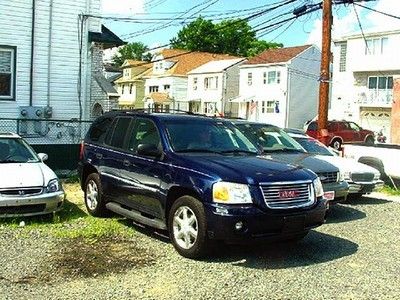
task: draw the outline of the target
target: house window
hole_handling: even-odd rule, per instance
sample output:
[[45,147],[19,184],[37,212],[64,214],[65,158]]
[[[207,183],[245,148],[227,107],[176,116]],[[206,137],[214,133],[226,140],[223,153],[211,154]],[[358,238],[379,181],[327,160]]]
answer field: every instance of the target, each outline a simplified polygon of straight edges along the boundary
[[154,92],[158,92],[159,91],[159,87],[157,86],[151,86],[149,87],[149,91],[150,93]]
[[164,91],[168,92],[170,89],[170,85],[168,84],[169,85],[164,85],[163,87]]
[[347,47],[347,42],[342,42],[344,43],[340,43],[340,51],[339,68],[339,72],[345,72],[346,70],[346,65]]
[[124,69],[124,77],[129,77],[129,69]]
[[204,113],[207,114],[214,114],[216,111],[216,104],[212,102],[204,102]]
[[263,72],[263,84],[266,84],[267,82],[267,72]]
[[265,101],[262,101],[261,104],[261,112],[264,113],[265,113],[266,108],[265,103]]
[[124,94],[125,85],[123,84],[121,87],[121,93]]
[[378,55],[383,54],[387,51],[388,47],[388,39],[387,37],[383,37],[381,38],[368,39],[366,40],[365,51],[365,55]]
[[368,88],[371,90],[392,90],[393,88],[393,77],[391,76],[383,76],[375,77],[377,76],[372,76],[368,78]]
[[280,71],[269,71],[268,74],[268,84],[279,84],[280,82]]
[[217,89],[218,85],[218,77],[208,77],[204,78],[204,87],[206,90],[209,89]]
[[247,82],[249,86],[252,85],[252,74],[250,71],[247,75]]
[[0,100],[15,100],[15,76],[16,70],[15,66],[16,58],[16,47],[0,46]]
[[130,84],[129,93],[130,94],[132,94],[133,84]]
[[198,79],[199,78],[195,77],[193,79],[193,90],[197,90],[197,87]]
[[267,101],[267,105],[266,110],[267,113],[274,113],[275,111],[275,101]]

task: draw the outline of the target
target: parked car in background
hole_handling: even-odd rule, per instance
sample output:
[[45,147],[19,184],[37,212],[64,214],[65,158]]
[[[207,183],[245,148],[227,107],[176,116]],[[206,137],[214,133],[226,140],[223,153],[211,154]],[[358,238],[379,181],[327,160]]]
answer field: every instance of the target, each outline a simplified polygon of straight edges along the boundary
[[256,146],[228,121],[187,114],[157,113],[134,111],[114,111],[99,117],[92,125],[82,145],[79,171],[87,211],[94,216],[105,216],[109,210],[147,225],[168,231],[173,245],[181,255],[191,258],[201,257],[210,250],[210,244],[214,241],[226,241],[232,243],[264,239],[301,239],[312,229],[324,223],[327,207],[320,179],[312,172],[303,168],[259,157]]
[[276,126],[271,125],[240,120],[232,120],[232,123],[236,126],[250,139],[262,148],[264,156],[268,157],[274,160],[281,161],[288,164],[297,165],[307,168],[316,173],[319,177],[323,185],[325,198],[332,203],[344,202],[347,198],[349,188],[343,177],[344,175],[337,167],[324,160],[321,160],[306,152],[299,143],[292,138],[282,129]]
[[42,153],[36,154],[34,150],[28,145],[26,141],[16,134],[8,133],[0,134],[0,217],[31,216],[51,213],[61,209],[64,201],[64,192],[61,184],[56,175],[44,162],[47,158],[47,155]]
[[[375,141],[375,137],[373,131],[361,128],[360,126],[353,122],[343,121],[328,121],[328,141],[327,146],[331,146],[335,149],[340,150],[342,145],[345,143],[364,143],[369,145],[373,145]],[[306,125],[306,134],[314,138],[318,139],[318,130],[317,121],[312,121]]]
[[360,195],[370,193],[376,189],[383,186],[383,182],[380,178],[380,172],[369,166],[358,162],[352,159],[340,157],[333,151],[317,140],[304,134],[297,133],[293,133],[293,131],[289,131],[289,135],[297,141],[307,152],[315,155],[319,159],[324,160],[338,167],[343,174],[344,172],[344,178],[349,185],[349,193],[355,195]]

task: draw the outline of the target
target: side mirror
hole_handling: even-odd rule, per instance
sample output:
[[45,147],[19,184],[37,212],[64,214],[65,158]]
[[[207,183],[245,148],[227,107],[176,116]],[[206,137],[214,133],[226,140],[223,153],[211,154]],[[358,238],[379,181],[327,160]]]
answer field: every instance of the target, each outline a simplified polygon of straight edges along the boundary
[[43,162],[47,160],[48,159],[48,155],[45,153],[38,153],[38,155],[39,159]]
[[154,144],[139,144],[137,150],[137,154],[139,155],[153,157],[159,157],[162,155],[162,151],[160,151],[158,147]]

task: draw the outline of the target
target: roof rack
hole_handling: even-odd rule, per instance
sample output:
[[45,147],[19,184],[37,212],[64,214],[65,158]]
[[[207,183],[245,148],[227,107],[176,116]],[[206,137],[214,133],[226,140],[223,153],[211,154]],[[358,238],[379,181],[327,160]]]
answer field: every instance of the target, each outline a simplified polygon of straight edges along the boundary
[[114,112],[139,113],[180,113],[190,115],[206,116],[206,115],[184,110],[175,109],[155,108],[140,108],[136,109],[115,109],[111,110]]

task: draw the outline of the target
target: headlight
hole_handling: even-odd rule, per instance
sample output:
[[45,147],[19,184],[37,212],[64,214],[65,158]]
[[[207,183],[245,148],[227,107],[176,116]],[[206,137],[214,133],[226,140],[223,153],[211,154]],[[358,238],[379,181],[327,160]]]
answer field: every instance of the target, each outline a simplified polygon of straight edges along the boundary
[[249,187],[245,184],[232,183],[228,182],[218,182],[213,185],[213,201],[218,203],[231,204],[243,204],[252,203]]
[[313,184],[315,192],[316,197],[322,197],[324,194],[323,187],[319,177],[317,177],[314,181],[313,179]]
[[[340,174],[343,174],[341,178],[339,174],[339,180],[342,181],[344,180],[349,181],[351,180],[351,172],[349,171],[345,172],[340,172]],[[342,178],[343,176],[343,180]]]
[[51,180],[50,180],[47,186],[47,192],[49,193],[56,192],[60,190],[60,185],[61,187],[59,180],[57,179],[53,179]]
[[[343,182],[342,181],[346,180],[346,174],[345,172],[341,172],[340,170],[339,175],[339,182]],[[352,173],[348,172],[348,176],[351,176],[351,174]]]
[[376,172],[378,173],[374,173],[374,181],[375,181],[379,180],[381,176],[380,172]]

